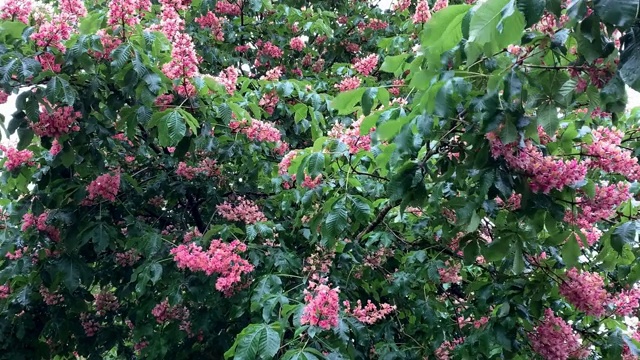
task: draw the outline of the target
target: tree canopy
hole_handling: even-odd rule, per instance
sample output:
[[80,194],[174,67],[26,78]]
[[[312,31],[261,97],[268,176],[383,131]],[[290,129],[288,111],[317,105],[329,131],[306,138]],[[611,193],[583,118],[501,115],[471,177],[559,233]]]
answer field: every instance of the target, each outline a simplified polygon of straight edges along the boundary
[[640,334],[627,319],[640,310],[638,224],[640,111],[626,112],[625,84],[640,91],[640,0],[576,0],[396,1],[386,10],[369,1],[165,0],[56,1],[7,0],[0,7],[0,103],[16,93],[15,112],[2,123],[6,135],[16,134],[19,142],[1,146],[0,205],[0,357],[9,359],[70,358],[229,359],[637,359]]

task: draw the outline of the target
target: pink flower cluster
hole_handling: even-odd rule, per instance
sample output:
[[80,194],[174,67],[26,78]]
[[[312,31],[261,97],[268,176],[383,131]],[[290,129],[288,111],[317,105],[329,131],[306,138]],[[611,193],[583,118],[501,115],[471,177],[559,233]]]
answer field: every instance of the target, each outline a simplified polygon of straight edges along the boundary
[[398,97],[399,96],[401,91],[401,87],[404,86],[405,82],[403,79],[396,79],[392,81],[392,86],[388,89],[389,93],[396,97]]
[[450,360],[451,358],[450,353],[455,350],[456,347],[464,342],[464,338],[459,338],[449,341],[450,340],[445,341],[435,350],[434,354],[437,360]]
[[218,18],[213,12],[209,11],[204,15],[195,19],[195,22],[199,24],[202,29],[206,28],[210,28],[212,32],[213,38],[220,42],[224,41],[223,23],[224,19]]
[[162,68],[163,73],[169,78],[173,80],[183,78],[191,78],[198,74],[198,66],[199,62],[191,36],[185,33],[176,33],[173,43],[173,47],[171,55],[172,59],[169,63],[164,64]]
[[226,201],[216,206],[218,213],[224,218],[229,221],[236,221],[243,222],[246,224],[253,224],[257,222],[263,222],[267,220],[264,214],[254,202],[243,197],[239,197],[234,205]]
[[[121,26],[134,26],[140,22],[140,11],[151,11],[151,4],[150,0],[111,0],[108,5],[109,9],[107,13],[107,25],[114,27]],[[124,29],[120,30],[124,32]]]
[[396,0],[392,5],[391,9],[395,12],[401,12],[409,8],[411,4],[411,0]]
[[233,95],[236,89],[236,86],[239,75],[239,70],[234,67],[235,66],[231,66],[220,72],[218,76],[214,79],[224,86],[226,90],[229,95]]
[[93,56],[99,59],[111,59],[111,54],[114,50],[120,46],[122,42],[121,38],[107,33],[104,29],[100,29],[95,33],[100,37],[100,41],[103,48],[103,52],[89,51]]
[[127,250],[127,251],[115,254],[115,260],[118,265],[124,267],[131,266],[135,264],[141,257],[137,250],[133,249],[132,249]]
[[274,112],[277,105],[279,101],[279,98],[276,91],[275,90],[268,93],[263,94],[263,95],[259,102],[259,106],[261,106],[269,115],[273,115]]
[[305,48],[305,44],[301,37],[294,37],[293,39],[292,37],[289,43],[289,44],[292,49],[297,51],[301,51]]
[[604,282],[598,273],[579,272],[575,267],[566,272],[567,280],[560,285],[559,293],[563,296],[573,305],[579,310],[584,312],[589,315],[599,317],[604,315],[605,311],[604,305],[608,297],[607,293],[604,287]]
[[385,303],[380,304],[380,309],[373,303],[369,300],[367,301],[367,305],[363,307],[361,301],[357,299],[357,306],[352,309],[349,301],[346,300],[342,302],[345,307],[345,313],[349,315],[354,317],[362,323],[371,325],[383,319],[388,315],[396,310],[397,308],[394,304],[394,306]]
[[377,66],[379,58],[377,54],[371,54],[363,58],[354,58],[353,68],[361,74],[366,76],[371,74]]
[[279,80],[283,73],[283,66],[277,66],[267,71],[264,76],[261,77],[260,80],[274,81]]
[[521,205],[522,194],[512,193],[509,198],[508,198],[506,203],[500,198],[496,198],[495,200],[497,205],[506,209],[513,211],[520,209]]
[[256,45],[259,49],[258,56],[263,56],[270,57],[275,59],[283,57],[283,51],[277,46],[273,44],[269,41],[263,43],[262,40],[257,40]]
[[592,139],[592,143],[583,145],[583,149],[591,158],[587,161],[587,165],[591,168],[599,168],[606,172],[613,173],[618,173],[626,177],[631,181],[636,181],[640,180],[640,165],[637,158],[633,157],[631,151],[620,147],[624,133],[614,128],[609,128],[599,127],[591,132]]
[[216,289],[222,292],[227,296],[231,296],[234,292],[236,287],[241,281],[241,275],[250,273],[255,268],[248,261],[240,257],[239,254],[247,250],[246,245],[236,240],[230,243],[224,243],[220,240],[213,240],[210,245],[208,250],[204,251],[201,247],[192,242],[187,244],[182,244],[171,250],[170,254],[173,256],[178,268],[204,272],[208,277],[217,273]]
[[341,92],[343,92],[356,89],[361,85],[361,79],[356,76],[351,76],[353,77],[347,77],[342,80],[339,84],[334,85],[334,87],[338,89]]
[[3,152],[6,159],[4,163],[4,167],[9,171],[12,171],[20,167],[25,164],[30,166],[33,165],[32,159],[34,154],[29,150],[18,150],[15,148],[9,148],[3,145],[0,145],[0,150]]
[[624,316],[631,316],[640,306],[640,289],[634,288],[633,289],[625,290],[621,291],[620,293],[614,294],[610,297],[609,302],[614,308],[615,315]]
[[163,302],[159,303],[152,309],[151,313],[155,318],[157,323],[162,324],[173,320],[177,320],[181,322],[179,328],[184,331],[190,336],[192,336],[191,329],[191,323],[189,320],[190,312],[186,306],[170,306],[167,298]]
[[10,288],[9,286],[5,284],[6,285],[0,285],[0,300],[8,298],[11,292]]
[[33,7],[33,0],[8,0],[3,2],[0,6],[0,19],[5,20],[15,21],[19,21],[29,25],[29,15],[31,14]]
[[542,192],[546,194],[555,189],[560,190],[567,186],[577,183],[583,180],[587,171],[587,167],[583,164],[574,159],[568,160],[557,159],[552,156],[546,156],[529,140],[525,140],[523,148],[519,148],[516,142],[504,145],[495,133],[490,133],[486,136],[491,145],[492,156],[496,158],[503,156],[508,165],[513,169],[521,172],[531,178],[530,188],[535,192]]
[[159,111],[165,111],[174,100],[174,98],[173,94],[164,94],[157,96],[153,104],[157,106]]
[[96,316],[105,316],[107,312],[114,312],[118,310],[120,306],[117,298],[112,292],[102,291],[94,296],[94,304],[96,311]]
[[3,91],[0,91],[0,104],[3,104],[7,102],[8,100],[9,94]]
[[82,117],[81,112],[75,110],[70,106],[65,106],[61,107],[57,107],[51,114],[42,106],[38,123],[31,123],[30,125],[35,134],[41,137],[52,137],[56,138],[69,133],[81,130],[76,121]]
[[547,360],[566,360],[572,358],[582,359],[588,355],[588,349],[582,347],[580,343],[580,338],[562,318],[556,317],[551,309],[546,309],[544,318],[540,324],[534,328],[532,333],[529,334],[529,339],[532,349],[543,358]]
[[606,186],[595,185],[595,196],[592,198],[576,197],[577,206],[579,210],[578,214],[574,214],[571,210],[567,210],[564,220],[571,224],[575,224],[583,228],[591,228],[596,222],[607,219],[613,216],[616,210],[622,203],[630,198],[629,189],[629,183],[620,182],[619,183]]
[[58,74],[61,70],[61,64],[56,63],[55,55],[51,53],[46,52],[39,55],[35,56],[35,60],[40,63],[43,71],[51,71]]
[[236,16],[240,16],[241,12],[241,10],[240,6],[236,3],[232,3],[228,1],[224,0],[220,0],[216,2],[215,9],[216,13],[219,13],[223,15]]
[[50,20],[48,19],[41,22],[34,33],[29,38],[35,41],[36,45],[44,48],[49,47],[53,47],[65,52],[66,48],[62,42],[68,40],[71,36],[78,21],[82,17],[86,16],[87,11],[83,1],[79,0],[61,0],[58,5],[60,13],[52,15]]
[[291,165],[292,160],[296,157],[298,153],[297,150],[292,150],[287,153],[283,158],[278,165],[279,173],[279,175],[284,175],[288,173],[288,170]]
[[117,194],[118,194],[120,185],[120,174],[121,173],[117,172],[112,175],[107,173],[99,176],[88,185],[86,189],[89,194],[88,195],[86,200],[92,202],[97,199],[100,198],[110,202],[115,202]]
[[433,12],[436,12],[445,8],[448,6],[448,0],[437,0],[435,4],[434,5]]
[[479,329],[487,323],[488,323],[489,319],[488,317],[484,316],[477,320],[474,320],[473,317],[469,317],[465,318],[462,315],[460,318],[459,316],[457,320],[459,328],[463,328],[467,325],[473,325],[474,329]]
[[413,24],[423,24],[427,22],[431,17],[431,13],[428,1],[426,0],[420,0],[416,6],[415,12],[412,17]]
[[176,171],[177,175],[184,178],[188,180],[194,179],[197,175],[202,174],[208,178],[220,176],[220,170],[215,159],[206,158],[200,161],[198,167],[193,167],[188,165],[184,162],[180,162]]
[[246,135],[250,140],[262,142],[272,142],[276,143],[280,142],[281,134],[279,130],[270,123],[262,121],[253,118],[250,125],[247,125],[247,120],[237,121],[232,121],[229,125],[233,132],[237,132],[239,131]]
[[461,267],[461,263],[454,263],[447,260],[444,268],[439,268],[438,271],[442,283],[458,283],[462,281],[461,275],[459,275]]
[[84,312],[80,314],[80,321],[83,328],[87,337],[93,337],[98,332],[101,327],[99,323],[88,314],[89,313],[84,313]]
[[355,154],[362,150],[363,151],[367,151],[371,150],[371,138],[370,133],[375,130],[373,127],[368,135],[361,135],[360,127],[365,117],[360,117],[357,121],[353,122],[349,128],[345,128],[341,123],[336,122],[328,134],[329,137],[334,138],[347,145],[351,154]]
[[37,230],[46,234],[52,241],[57,242],[60,240],[60,231],[54,226],[47,223],[49,215],[49,211],[47,211],[40,214],[37,218],[31,213],[25,213],[22,218],[21,231],[26,231],[31,228],[35,228]]
[[[622,360],[637,360],[638,358],[631,350],[627,344],[625,343],[623,346],[622,356]],[[640,333],[637,329],[632,335],[631,338],[636,341],[640,343]]]
[[49,289],[42,285],[40,286],[39,292],[43,299],[43,300],[47,305],[51,306],[56,305],[63,302],[64,301],[64,297],[62,294],[58,294],[50,292]]
[[307,174],[306,173],[303,181],[301,185],[303,188],[312,189],[316,188],[318,186],[322,183],[322,174],[318,174],[315,178],[310,178],[312,177]]
[[309,286],[304,292],[305,306],[300,320],[302,325],[308,324],[313,326],[317,326],[325,330],[328,330],[338,326],[339,300],[339,288],[331,288],[326,283],[326,279],[321,279],[320,284],[309,280]]

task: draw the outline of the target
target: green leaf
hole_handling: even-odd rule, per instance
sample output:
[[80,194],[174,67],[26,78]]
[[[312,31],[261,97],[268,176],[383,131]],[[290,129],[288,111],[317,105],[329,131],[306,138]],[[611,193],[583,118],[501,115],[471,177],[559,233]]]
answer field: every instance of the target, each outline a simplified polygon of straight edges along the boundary
[[158,138],[160,146],[174,146],[186,135],[186,124],[179,109],[173,109],[171,110],[167,110],[153,115],[149,124],[150,128],[157,127],[158,129]]
[[539,21],[543,14],[546,6],[546,0],[517,0],[517,7],[525,16],[526,22],[526,26],[530,27]]
[[581,254],[580,250],[580,246],[578,243],[578,237],[576,233],[572,233],[567,239],[563,246],[561,254],[563,261],[567,267],[572,267],[576,266],[579,262],[578,262],[580,254]]
[[118,69],[122,69],[131,57],[131,52],[132,46],[128,41],[114,50],[111,55],[112,60],[111,65],[114,68]]
[[[279,350],[281,341],[279,332],[274,329],[277,324],[268,325],[266,324],[251,324],[244,329],[237,337],[235,351],[233,359],[238,360],[269,359],[273,358]],[[227,358],[226,352],[224,357]]]
[[355,107],[361,100],[362,96],[366,90],[366,88],[359,88],[356,89],[340,93],[331,101],[331,107],[336,110],[337,110],[339,115],[346,115],[351,113],[355,111]]
[[8,39],[21,39],[23,31],[27,28],[27,24],[17,21],[4,21],[0,23],[0,32],[5,40]]
[[640,39],[637,37],[640,36],[640,27],[633,27],[623,38],[623,50],[620,55],[619,70],[619,74],[625,84],[637,91],[640,91],[640,71],[637,70],[640,68]]
[[369,115],[373,106],[374,102],[374,101],[377,97],[378,92],[378,88],[369,88],[363,93],[361,102],[362,104],[362,109],[363,113],[365,116]]
[[611,236],[611,245],[613,249],[620,254],[622,254],[624,245],[627,244],[632,245],[636,242],[637,232],[637,223],[634,221],[629,221],[618,226],[614,231]]
[[48,101],[52,103],[59,102],[63,102],[73,107],[73,105],[77,96],[77,92],[70,85],[67,80],[59,76],[55,76],[49,80],[45,92]]
[[519,44],[522,35],[525,28],[525,20],[523,15],[516,7],[515,0],[494,0],[490,1],[486,1],[479,5],[471,17],[468,42],[479,46],[485,49],[485,53],[494,53],[506,47],[511,44]]
[[68,256],[63,256],[58,262],[56,266],[57,271],[62,275],[62,281],[69,291],[73,292],[84,282],[89,286],[88,270],[87,265],[81,262],[76,258]]
[[559,125],[559,120],[556,106],[552,103],[543,103],[536,111],[537,115],[538,125],[542,126],[547,134],[554,134],[557,129]]
[[396,73],[402,71],[402,66],[410,55],[406,53],[394,56],[386,56],[380,68],[380,71],[390,73]]
[[513,264],[512,269],[515,274],[519,274],[523,272],[525,267],[523,255],[522,244],[521,242],[517,242],[515,245],[515,249],[514,253]]
[[340,200],[336,201],[328,212],[323,225],[322,226],[322,235],[325,239],[325,241],[329,241],[334,240],[347,228],[348,224],[348,212],[345,206],[344,198]]
[[180,114],[186,121],[186,123],[189,127],[193,134],[198,134],[199,124],[197,120],[192,114],[183,109],[179,109]]
[[624,30],[632,26],[640,14],[640,0],[593,0],[593,9],[596,15],[600,18],[602,22],[615,26]]
[[317,360],[320,359],[313,354],[305,350],[301,349],[292,349],[288,351],[283,355],[282,360]]
[[324,169],[325,165],[325,154],[320,152],[316,152],[309,155],[307,159],[307,174],[314,179],[317,175],[321,174]]
[[361,196],[357,195],[347,195],[347,203],[355,219],[361,221],[365,221],[369,220],[372,215],[372,210],[368,200]]
[[435,13],[432,17],[426,24],[421,36],[421,42],[423,47],[427,52],[431,63],[439,63],[440,58],[443,53],[451,49],[459,43],[463,39],[462,27],[462,23],[471,6],[462,4],[464,5],[451,5]]

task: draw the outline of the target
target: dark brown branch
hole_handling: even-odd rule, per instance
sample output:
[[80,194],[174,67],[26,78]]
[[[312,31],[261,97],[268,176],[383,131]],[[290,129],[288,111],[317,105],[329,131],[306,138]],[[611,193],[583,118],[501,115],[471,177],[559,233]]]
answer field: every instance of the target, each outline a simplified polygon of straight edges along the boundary
[[202,234],[206,231],[206,227],[203,221],[200,213],[199,210],[197,201],[189,194],[187,194],[187,198],[189,205],[189,211],[191,214],[194,221],[195,222],[198,229]]
[[399,201],[400,200],[396,200],[388,203],[384,208],[382,208],[375,220],[370,224],[361,232],[357,235],[355,241],[357,242],[363,238],[367,234],[374,230],[384,219],[391,210],[398,205]]

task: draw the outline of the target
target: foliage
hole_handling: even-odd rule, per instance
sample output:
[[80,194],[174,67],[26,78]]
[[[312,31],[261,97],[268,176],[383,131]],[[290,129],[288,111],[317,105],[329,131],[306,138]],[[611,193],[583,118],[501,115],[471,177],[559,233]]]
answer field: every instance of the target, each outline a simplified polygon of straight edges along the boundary
[[3,148],[0,200],[3,224],[0,234],[0,358],[39,358],[384,359],[499,359],[636,358],[639,334],[624,321],[639,311],[638,184],[638,110],[625,114],[625,83],[640,91],[638,1],[487,0],[476,4],[459,1],[398,1],[387,11],[365,1],[173,0],[61,1],[51,5],[24,0],[9,0],[0,10],[0,98],[16,93],[15,112],[2,126],[20,141]]

